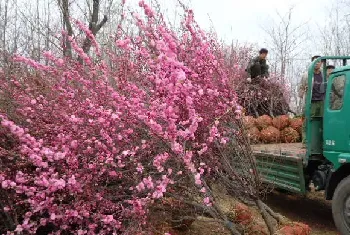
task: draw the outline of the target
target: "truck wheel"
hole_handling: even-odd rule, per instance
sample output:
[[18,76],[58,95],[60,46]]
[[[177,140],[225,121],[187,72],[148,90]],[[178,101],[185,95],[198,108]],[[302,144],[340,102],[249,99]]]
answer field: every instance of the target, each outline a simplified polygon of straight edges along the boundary
[[333,196],[332,203],[332,212],[334,221],[337,228],[341,235],[349,235],[350,233],[350,176],[348,176],[339,183],[337,187]]

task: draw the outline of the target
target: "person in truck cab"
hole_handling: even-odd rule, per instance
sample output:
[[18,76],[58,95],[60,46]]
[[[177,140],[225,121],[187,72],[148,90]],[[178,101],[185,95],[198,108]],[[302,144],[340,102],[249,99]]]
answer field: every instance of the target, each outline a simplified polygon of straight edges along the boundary
[[[334,110],[338,110],[340,109],[343,102],[342,101],[343,94],[344,88],[344,81],[343,83],[341,79],[337,79],[333,81],[331,89],[330,106],[331,109]],[[334,71],[335,67],[334,65],[327,65],[326,69],[327,73],[327,78],[326,76],[327,84],[331,73]]]
[[259,55],[252,59],[250,61],[247,67],[246,72],[247,72],[249,77],[247,79],[248,82],[257,81],[260,79],[258,78],[265,78],[269,77],[269,67],[266,62],[267,54],[268,56],[268,51],[266,48],[262,48],[259,52]]
[[[335,79],[332,84],[331,90],[330,103],[330,108],[333,110],[340,110],[343,103],[343,95],[345,83],[344,80],[340,79]],[[328,80],[330,75],[333,71],[335,68],[336,67],[332,65],[328,65],[327,68],[327,82]]]
[[326,67],[327,71],[327,78],[326,76],[327,80],[328,82],[328,79],[331,73],[334,71],[335,67],[334,65],[329,65]]
[[[311,103],[311,116],[314,117],[319,116],[323,117],[323,106],[327,82],[326,84],[323,79],[323,75],[321,69],[322,62],[320,60],[315,66],[313,80],[312,94]],[[301,82],[298,93],[299,97],[304,101],[303,103],[305,104],[306,100],[306,96],[308,88],[308,72],[305,72],[302,77]],[[305,124],[304,122],[302,136],[303,143],[305,143]],[[312,62],[316,59],[320,57],[321,56],[313,56],[311,60]],[[305,109],[305,105],[304,104],[304,109]]]

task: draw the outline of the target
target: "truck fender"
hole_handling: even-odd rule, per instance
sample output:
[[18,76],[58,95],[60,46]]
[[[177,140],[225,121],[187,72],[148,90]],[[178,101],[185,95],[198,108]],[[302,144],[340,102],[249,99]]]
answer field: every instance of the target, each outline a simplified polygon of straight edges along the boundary
[[328,200],[332,200],[335,190],[339,183],[346,177],[350,175],[350,164],[345,164],[342,166],[337,170],[333,169],[333,168],[330,170],[328,175],[327,180],[325,191],[325,199]]

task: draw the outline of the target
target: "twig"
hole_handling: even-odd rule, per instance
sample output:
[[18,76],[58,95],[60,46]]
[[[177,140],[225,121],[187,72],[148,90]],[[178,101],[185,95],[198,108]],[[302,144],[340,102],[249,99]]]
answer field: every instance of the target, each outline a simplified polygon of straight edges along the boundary
[[7,220],[8,224],[8,229],[10,230],[14,230],[16,226],[15,225],[14,221],[13,220],[9,214],[3,210],[4,206],[2,202],[0,200],[0,205],[1,211],[5,216]]

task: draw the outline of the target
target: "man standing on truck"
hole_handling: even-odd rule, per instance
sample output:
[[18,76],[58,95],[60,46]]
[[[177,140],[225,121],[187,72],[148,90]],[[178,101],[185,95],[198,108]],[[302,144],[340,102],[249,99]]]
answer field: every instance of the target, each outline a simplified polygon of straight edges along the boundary
[[247,67],[246,72],[247,72],[249,76],[247,79],[248,82],[254,81],[258,81],[261,78],[265,78],[269,77],[269,67],[266,62],[266,58],[268,53],[268,51],[266,48],[262,48],[259,52],[259,56],[257,56],[250,61]]
[[[323,114],[323,103],[325,95],[326,88],[326,84],[323,79],[323,75],[321,71],[321,67],[322,63],[320,60],[315,66],[314,70],[313,81],[312,93],[311,104],[311,117],[321,116],[322,118]],[[308,88],[308,72],[307,72],[303,74],[300,87],[299,88],[299,97],[304,100],[304,108],[305,110],[306,96]],[[302,141],[304,144],[306,139],[305,132],[306,134],[305,125],[305,120],[304,122],[302,136]],[[313,56],[311,60],[312,62],[316,59],[320,57],[321,56]]]

